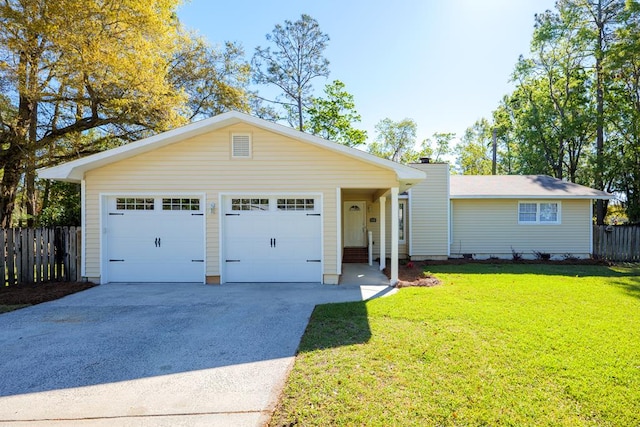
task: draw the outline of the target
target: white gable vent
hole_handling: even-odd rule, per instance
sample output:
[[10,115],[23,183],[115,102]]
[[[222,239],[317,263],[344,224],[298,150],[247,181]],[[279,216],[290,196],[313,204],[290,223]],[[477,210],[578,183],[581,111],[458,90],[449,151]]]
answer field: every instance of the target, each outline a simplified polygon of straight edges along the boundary
[[251,134],[232,134],[232,157],[237,158],[251,158]]

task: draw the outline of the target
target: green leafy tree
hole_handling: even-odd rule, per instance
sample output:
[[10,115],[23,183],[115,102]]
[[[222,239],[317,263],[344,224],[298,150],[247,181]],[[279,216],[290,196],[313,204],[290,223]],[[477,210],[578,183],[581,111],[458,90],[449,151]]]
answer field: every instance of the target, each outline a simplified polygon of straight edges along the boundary
[[594,117],[588,89],[589,75],[585,70],[584,57],[585,44],[579,33],[579,28],[573,15],[548,13],[536,16],[536,27],[531,45],[531,59],[520,58],[514,74],[517,86],[507,105],[512,109],[515,125],[514,130],[520,145],[521,167],[523,173],[546,173],[561,179],[566,178],[576,183],[579,167],[584,166],[588,149],[594,134],[593,123]]
[[421,152],[418,153],[420,157],[432,157],[434,162],[440,162],[442,157],[452,153],[451,141],[455,138],[455,133],[437,133],[432,134],[432,138],[427,138],[423,143]]
[[630,222],[640,224],[640,5],[636,2],[629,2],[621,18],[622,24],[615,34],[616,41],[611,45],[611,59],[606,65],[605,71],[610,83],[605,100],[611,111],[609,122],[608,147],[604,150],[605,164],[609,166],[605,170],[605,181],[612,181],[614,189],[624,194],[626,213]]
[[81,226],[81,218],[80,185],[74,183],[46,181],[44,187],[44,198],[45,202],[42,207],[41,213],[38,217],[38,225],[42,227],[69,226]]
[[[595,97],[596,107],[596,118],[595,180],[595,186],[599,189],[605,189],[605,129],[608,113],[605,109],[605,100],[607,88],[607,83],[605,73],[605,66],[610,56],[609,48],[612,34],[619,23],[620,15],[625,7],[625,3],[631,4],[635,1],[627,0],[578,0],[574,1],[566,1],[566,5],[560,2],[558,6],[561,12],[566,8],[568,12],[577,14],[581,19],[581,28],[586,36],[594,62]],[[596,200],[596,224],[603,225],[607,210],[607,203],[603,200]]]
[[367,136],[366,131],[354,128],[353,124],[361,121],[361,117],[356,110],[353,96],[345,90],[345,84],[338,80],[336,80],[325,86],[325,98],[312,98],[312,104],[307,112],[309,117],[308,122],[308,131],[313,134],[352,147],[360,145],[365,143]]
[[375,141],[369,145],[368,151],[377,156],[401,163],[410,163],[416,161],[418,154],[414,148],[416,141],[417,124],[413,119],[407,118],[397,122],[385,117],[375,127],[377,133]]
[[492,135],[491,126],[487,119],[482,119],[477,121],[472,127],[468,128],[455,149],[456,161],[458,172],[464,175],[490,175],[492,172],[492,152],[491,154]]
[[303,14],[299,20],[294,22],[285,19],[284,25],[277,24],[271,33],[266,35],[267,41],[273,44],[273,48],[257,47],[252,60],[253,78],[256,83],[274,85],[280,89],[284,98],[275,101],[283,106],[290,117],[290,122],[297,122],[297,129],[304,131],[304,117],[305,109],[311,104],[312,82],[316,77],[327,77],[329,73],[329,62],[323,55],[330,37],[321,31],[318,22],[309,15]]
[[167,73],[167,77],[172,87],[178,90],[182,90],[187,96],[184,114],[190,121],[210,117],[231,110],[246,112],[250,111],[250,94],[247,90],[250,77],[250,65],[245,61],[243,48],[236,43],[226,42],[223,47],[214,48],[201,38],[195,35],[184,33],[181,38],[180,48],[171,59]]
[[[175,16],[180,0],[140,0],[98,1],[59,0],[48,2],[36,0],[7,0],[0,3],[0,85],[5,95],[0,108],[0,167],[2,174],[0,185],[0,227],[10,227],[20,181],[25,181],[26,216],[32,226],[37,207],[35,169],[133,140],[185,123],[189,118],[215,111],[225,102],[221,99],[228,96],[231,106],[242,105],[241,78],[231,64],[240,57],[230,46],[219,58],[183,31]],[[219,69],[204,71],[211,64],[196,58],[199,52],[210,54],[204,58],[227,63]],[[208,85],[214,80],[216,75],[223,81],[217,86]],[[229,78],[224,75],[227,64]]]

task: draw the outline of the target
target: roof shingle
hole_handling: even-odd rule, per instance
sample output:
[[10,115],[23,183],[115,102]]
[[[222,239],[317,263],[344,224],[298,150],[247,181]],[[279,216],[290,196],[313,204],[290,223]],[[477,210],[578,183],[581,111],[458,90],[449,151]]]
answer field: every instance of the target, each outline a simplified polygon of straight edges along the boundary
[[611,199],[614,195],[599,190],[544,175],[452,175],[450,181],[450,195],[452,199],[469,198],[536,198],[541,199],[545,198],[554,199]]

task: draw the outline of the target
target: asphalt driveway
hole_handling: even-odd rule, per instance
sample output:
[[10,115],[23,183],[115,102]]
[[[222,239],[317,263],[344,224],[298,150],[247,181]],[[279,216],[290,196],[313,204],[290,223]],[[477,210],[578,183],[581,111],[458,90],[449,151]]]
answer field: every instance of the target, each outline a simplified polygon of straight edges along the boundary
[[156,426],[255,426],[266,422],[276,403],[314,305],[330,302],[355,301],[388,292],[389,288],[378,286],[332,286],[316,284],[237,284],[217,286],[194,284],[110,284],[101,286],[48,303],[0,315],[0,426],[103,426],[125,425]]

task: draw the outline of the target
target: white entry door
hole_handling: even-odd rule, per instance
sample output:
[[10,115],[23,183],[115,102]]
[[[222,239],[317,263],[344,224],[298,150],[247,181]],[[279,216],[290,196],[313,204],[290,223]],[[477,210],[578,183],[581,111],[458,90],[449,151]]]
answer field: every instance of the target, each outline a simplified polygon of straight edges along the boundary
[[320,282],[322,278],[321,229],[322,220],[319,198],[311,196],[299,197],[232,196],[225,199],[225,210],[223,238],[223,282]]
[[204,244],[204,215],[201,197],[138,197],[122,196],[124,197],[110,197],[107,201],[108,209],[104,223],[106,224],[106,248],[105,255],[106,277],[109,282],[204,282],[205,275]]
[[366,231],[366,202],[361,202],[345,202],[343,206],[344,226],[344,247],[366,247],[366,239],[365,235]]

